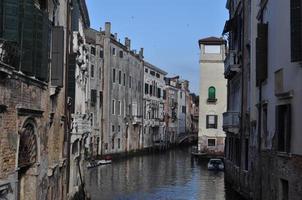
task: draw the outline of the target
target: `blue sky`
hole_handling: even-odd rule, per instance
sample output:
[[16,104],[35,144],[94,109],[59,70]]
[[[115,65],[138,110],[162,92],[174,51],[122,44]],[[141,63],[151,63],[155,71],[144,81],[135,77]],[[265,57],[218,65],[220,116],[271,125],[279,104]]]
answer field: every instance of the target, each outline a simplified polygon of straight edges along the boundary
[[190,88],[192,92],[199,93],[199,54],[198,39],[210,36],[216,36],[220,37],[225,21],[229,17],[225,8],[226,0],[86,0],[90,17],[91,27],[97,30],[101,27],[104,28],[105,21],[110,21],[112,25],[112,33],[118,33],[118,37],[124,43],[124,37],[129,37],[131,40],[131,45],[133,49],[137,49],[144,48],[144,59],[168,72],[168,76],[180,75],[182,78],[190,81]]

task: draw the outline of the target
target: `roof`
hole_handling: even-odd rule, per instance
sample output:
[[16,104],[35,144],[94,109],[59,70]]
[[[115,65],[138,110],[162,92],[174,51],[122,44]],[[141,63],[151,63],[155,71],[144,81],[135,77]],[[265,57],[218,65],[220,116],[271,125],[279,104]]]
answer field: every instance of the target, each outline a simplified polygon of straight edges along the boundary
[[168,73],[163,70],[151,64],[146,61],[144,61],[145,66],[146,66],[152,69],[165,75],[168,75],[166,74]]
[[222,39],[224,38],[213,37],[214,36],[205,38],[199,40],[199,45],[203,44],[212,45],[219,45],[226,44],[226,40]]

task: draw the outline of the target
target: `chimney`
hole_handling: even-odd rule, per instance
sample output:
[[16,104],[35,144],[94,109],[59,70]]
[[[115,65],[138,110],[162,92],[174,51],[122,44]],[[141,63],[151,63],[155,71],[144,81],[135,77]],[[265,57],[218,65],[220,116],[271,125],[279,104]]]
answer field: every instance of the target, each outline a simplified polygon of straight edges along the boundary
[[105,25],[105,35],[108,37],[110,37],[111,33],[111,23],[110,22],[106,22]]
[[99,30],[99,32],[102,32],[102,27],[100,27]]
[[127,36],[125,39],[125,45],[130,52],[131,49],[131,41]]
[[116,33],[114,33],[114,39],[117,40],[118,34]]
[[144,57],[144,48],[140,48],[139,55],[140,59],[143,59]]

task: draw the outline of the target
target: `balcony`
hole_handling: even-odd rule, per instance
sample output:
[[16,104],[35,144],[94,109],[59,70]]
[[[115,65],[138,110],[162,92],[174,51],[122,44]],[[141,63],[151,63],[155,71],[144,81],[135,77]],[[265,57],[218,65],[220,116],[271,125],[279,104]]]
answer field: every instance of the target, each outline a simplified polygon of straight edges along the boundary
[[228,112],[223,113],[223,130],[227,132],[231,132],[236,134],[239,133],[240,121],[240,114],[241,113],[237,112],[230,111]]
[[142,124],[142,116],[133,116],[132,124],[134,125],[138,125]]
[[234,76],[233,75],[240,71],[240,67],[238,55],[237,55],[236,51],[232,50],[230,50],[225,59],[224,64],[225,66],[225,70],[224,74],[226,79],[230,79]]
[[12,67],[16,69],[18,68],[20,58],[20,54],[18,44],[15,42],[5,40],[1,38],[0,39],[0,62],[3,66],[3,63],[5,66]]

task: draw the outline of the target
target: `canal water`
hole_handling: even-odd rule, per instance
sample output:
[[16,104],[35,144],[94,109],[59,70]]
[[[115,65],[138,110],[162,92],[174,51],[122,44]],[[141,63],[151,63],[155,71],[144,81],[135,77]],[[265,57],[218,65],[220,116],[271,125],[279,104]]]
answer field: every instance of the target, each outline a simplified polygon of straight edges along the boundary
[[117,161],[114,161],[111,165],[101,166],[89,170],[86,176],[86,181],[87,191],[90,193],[92,200],[180,200],[242,200],[238,197],[234,197],[233,193],[225,189],[224,172],[219,172],[207,171],[207,162],[200,162],[191,158],[189,147],[184,149],[179,149],[171,150],[161,154],[153,154],[138,156]]

